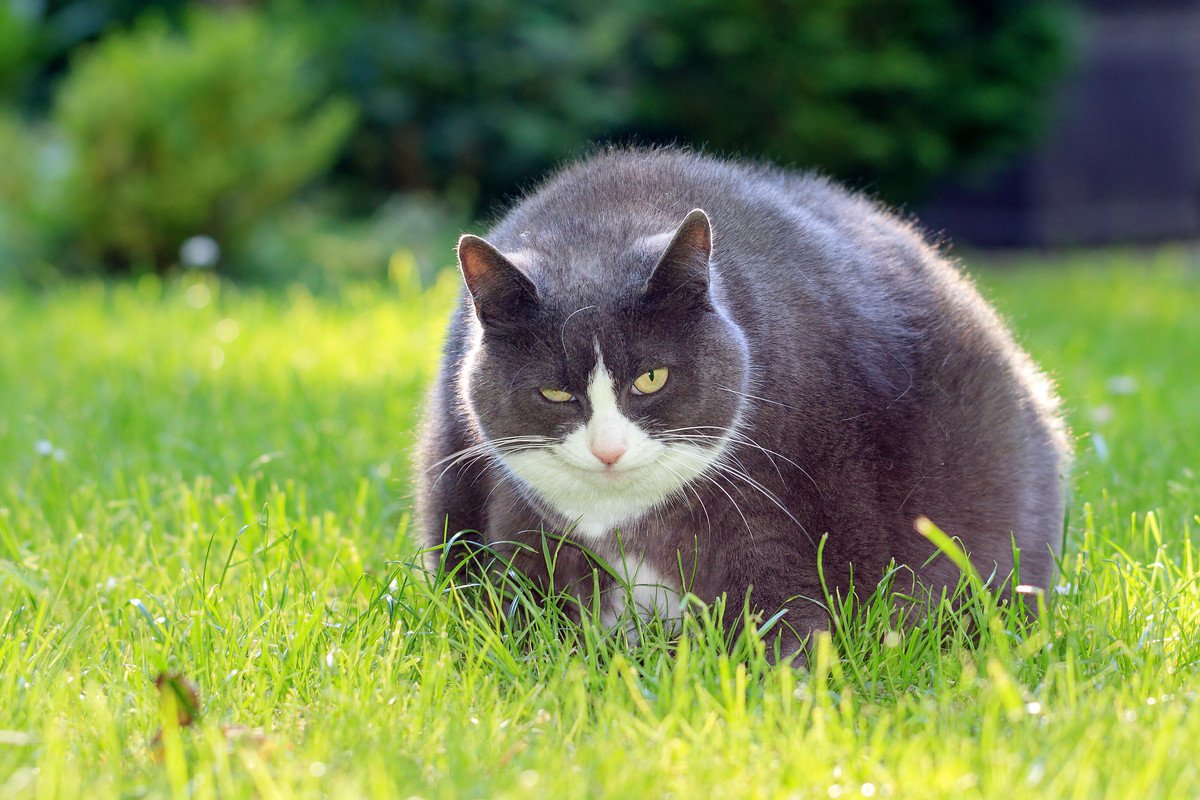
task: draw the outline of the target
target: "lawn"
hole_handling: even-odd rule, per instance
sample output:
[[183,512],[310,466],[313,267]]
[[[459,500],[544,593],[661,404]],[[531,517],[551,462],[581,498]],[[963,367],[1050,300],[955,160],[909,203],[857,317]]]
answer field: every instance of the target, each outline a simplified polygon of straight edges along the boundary
[[631,651],[596,629],[554,631],[556,619],[494,616],[426,583],[406,562],[416,550],[408,534],[409,451],[424,386],[430,378],[455,276],[421,292],[403,274],[386,287],[347,289],[336,298],[238,288],[195,276],[9,292],[0,297],[0,797],[677,797],[1159,797],[1200,795],[1200,550],[1200,262],[1182,250],[1033,259],[973,271],[1036,357],[1056,376],[1066,402],[1078,449],[1063,575],[1039,621],[1024,624],[982,607],[984,627],[978,636],[923,630],[880,637],[878,624],[851,625],[820,644],[809,672],[768,666],[747,641],[732,649],[695,622],[678,645],[649,634]]

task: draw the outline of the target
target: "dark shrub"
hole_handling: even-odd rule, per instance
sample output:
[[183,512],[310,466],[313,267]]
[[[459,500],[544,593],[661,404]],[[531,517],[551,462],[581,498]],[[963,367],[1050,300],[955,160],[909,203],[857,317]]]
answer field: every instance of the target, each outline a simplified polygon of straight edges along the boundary
[[1039,131],[1041,96],[1062,62],[1064,43],[1063,9],[1056,3],[1037,0],[828,0],[790,3],[759,0],[681,0],[653,5],[640,47],[645,79],[638,82],[637,118],[650,129],[726,151],[765,156],[802,166],[815,165],[895,199],[911,199],[928,180],[1015,149]]
[[463,193],[510,188],[593,138],[630,124],[634,66],[629,63],[632,30],[641,12],[624,4],[569,0],[500,3],[477,0],[411,0],[405,3],[365,2],[352,7],[339,3],[303,4],[285,15],[287,19],[314,32],[310,39],[341,90],[354,97],[362,111],[362,124],[351,142],[345,167],[354,175],[382,189],[450,189]]
[[348,168],[385,188],[439,187],[465,182],[495,195],[580,149],[590,138],[635,136],[642,141],[676,141],[824,169],[898,199],[912,198],[930,178],[1019,147],[1038,130],[1040,99],[1061,61],[1065,35],[1062,8],[1051,0],[827,0],[788,3],[769,0],[614,0],[608,3],[556,0],[509,4],[478,0],[413,0],[402,5],[367,2],[349,10],[337,3],[304,7],[303,17],[320,28],[314,40],[344,90],[358,99],[365,121],[352,142]]
[[25,0],[0,0],[0,101],[6,100],[17,104],[27,113],[44,113],[49,101],[53,82],[66,68],[71,53],[107,33],[127,27],[148,10],[162,18],[178,22],[182,17],[188,0]]

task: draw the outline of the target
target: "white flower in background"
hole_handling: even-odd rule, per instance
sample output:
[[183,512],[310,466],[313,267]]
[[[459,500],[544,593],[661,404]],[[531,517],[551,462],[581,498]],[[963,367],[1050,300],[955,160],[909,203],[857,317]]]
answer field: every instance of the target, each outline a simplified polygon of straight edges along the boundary
[[56,448],[51,441],[42,439],[44,440],[38,440],[35,444],[35,452],[39,455],[45,457],[50,457],[59,462],[65,461],[66,457],[65,451],[60,448]]
[[181,264],[187,268],[192,269],[213,267],[219,261],[221,253],[219,244],[211,236],[203,235],[197,235],[189,238],[182,243],[179,255]]
[[1107,385],[1108,391],[1115,395],[1130,395],[1136,393],[1138,389],[1138,382],[1135,377],[1126,375],[1120,375],[1109,378]]

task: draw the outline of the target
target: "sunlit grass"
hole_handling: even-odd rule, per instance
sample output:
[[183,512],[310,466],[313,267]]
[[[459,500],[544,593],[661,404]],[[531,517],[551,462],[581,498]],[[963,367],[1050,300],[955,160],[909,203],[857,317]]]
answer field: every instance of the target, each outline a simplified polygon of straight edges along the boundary
[[[1063,577],[1036,621],[967,594],[960,615],[935,614],[914,631],[891,631],[890,605],[881,596],[842,611],[843,625],[819,644],[805,673],[769,665],[756,638],[725,641],[706,612],[691,618],[677,645],[651,627],[630,648],[617,635],[499,600],[484,588],[450,592],[408,565],[416,551],[407,534],[409,452],[422,392],[432,373],[454,278],[421,295],[409,281],[329,298],[238,290],[204,280],[80,286],[0,296],[0,796],[9,797],[648,797],[1190,796],[1199,793],[1200,554],[1192,543],[1200,518],[1200,269],[1181,252],[1145,256],[1079,256],[977,274],[1032,352],[1057,376],[1079,449]],[[155,688],[159,673],[178,673],[199,691],[195,724],[179,727],[174,695]]]

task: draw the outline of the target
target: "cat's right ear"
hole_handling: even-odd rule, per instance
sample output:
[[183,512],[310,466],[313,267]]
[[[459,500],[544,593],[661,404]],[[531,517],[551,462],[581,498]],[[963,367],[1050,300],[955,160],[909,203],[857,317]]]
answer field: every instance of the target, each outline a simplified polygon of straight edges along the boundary
[[483,324],[491,324],[509,319],[533,308],[537,304],[538,298],[536,287],[522,271],[487,241],[477,236],[466,234],[460,238],[457,249],[459,265],[472,300],[476,315]]
[[710,261],[712,253],[712,234],[710,220],[702,209],[695,209],[688,213],[671,238],[645,285],[643,295],[649,302],[661,304],[671,302],[707,306],[710,280]]

